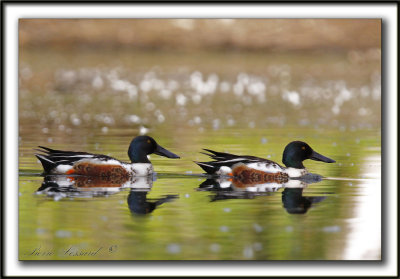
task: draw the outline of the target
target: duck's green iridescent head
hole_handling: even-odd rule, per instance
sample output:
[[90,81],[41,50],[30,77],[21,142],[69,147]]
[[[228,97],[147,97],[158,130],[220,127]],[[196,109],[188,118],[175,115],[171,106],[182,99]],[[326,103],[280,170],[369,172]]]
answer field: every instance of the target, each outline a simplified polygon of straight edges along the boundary
[[286,146],[283,153],[283,157],[282,161],[286,167],[298,168],[299,169],[305,168],[304,167],[302,162],[307,159],[311,159],[313,160],[320,161],[328,163],[334,163],[335,161],[316,152],[306,143],[301,141],[293,141]]
[[155,154],[169,158],[180,158],[179,156],[169,151],[157,144],[153,138],[149,136],[138,136],[131,141],[128,151],[128,155],[132,163],[151,163],[146,156],[150,154]]

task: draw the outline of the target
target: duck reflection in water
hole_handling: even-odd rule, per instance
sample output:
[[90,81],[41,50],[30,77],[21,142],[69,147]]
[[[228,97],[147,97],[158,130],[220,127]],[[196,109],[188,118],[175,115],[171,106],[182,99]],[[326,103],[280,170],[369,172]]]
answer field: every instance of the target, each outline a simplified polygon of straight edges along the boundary
[[282,193],[282,202],[284,207],[288,213],[293,214],[305,214],[308,210],[313,204],[318,203],[326,199],[326,196],[319,196],[307,197],[303,196],[303,192],[304,188],[285,188]]
[[158,206],[162,205],[163,203],[170,202],[175,199],[178,198],[178,195],[167,195],[161,198],[157,199],[149,199],[148,200],[147,195],[149,191],[139,191],[135,189],[131,189],[127,199],[128,205],[130,210],[133,215],[139,214],[140,215],[148,214],[155,210]]
[[147,195],[152,188],[154,176],[135,177],[123,178],[119,177],[115,178],[109,177],[70,176],[61,175],[49,175],[44,177],[42,185],[36,192],[36,194],[45,194],[57,201],[64,198],[83,198],[102,197],[117,193],[126,189],[131,189],[127,199],[129,208],[132,213],[139,214],[147,214],[152,212],[160,205],[166,202],[168,202],[178,197],[177,195],[168,195],[162,198],[155,200],[147,200]]
[[150,190],[153,183],[153,176],[123,178],[99,177],[60,175],[48,175],[45,176],[41,186],[36,192],[36,194],[45,194],[48,196],[52,196],[56,201],[65,197],[88,198],[102,196],[106,196],[117,193],[125,189],[143,189]]
[[229,177],[209,178],[199,185],[198,191],[210,191],[214,193],[211,197],[211,202],[230,199],[252,199],[258,196],[267,196],[274,195],[279,189],[283,188],[282,195],[282,203],[287,212],[291,214],[304,214],[311,208],[313,204],[318,203],[326,199],[324,196],[312,197],[307,197],[303,196],[303,191],[309,184],[318,182],[322,180],[319,175],[311,174],[299,179],[276,179],[272,176],[261,179],[244,179],[240,177]]

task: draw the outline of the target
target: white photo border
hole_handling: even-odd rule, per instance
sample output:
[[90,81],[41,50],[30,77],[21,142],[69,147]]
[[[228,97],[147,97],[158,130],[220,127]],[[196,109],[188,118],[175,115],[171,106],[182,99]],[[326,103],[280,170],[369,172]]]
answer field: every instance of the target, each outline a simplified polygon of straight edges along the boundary
[[[398,30],[397,3],[323,3],[312,4],[308,3],[272,4],[268,3],[236,4],[175,4],[95,3],[28,3],[8,2],[2,3],[3,17],[3,92],[4,96],[3,117],[5,125],[3,147],[3,171],[5,179],[3,185],[3,242],[5,250],[3,254],[3,275],[10,276],[140,276],[158,275],[167,276],[212,276],[379,276],[396,276],[398,271],[397,230],[397,105],[398,84],[397,80]],[[382,185],[383,207],[382,262],[342,261],[333,262],[317,261],[277,261],[233,262],[159,261],[149,262],[115,261],[105,262],[96,261],[62,262],[58,261],[24,262],[18,261],[18,40],[18,18],[381,18],[383,30],[382,35],[382,121],[383,181]]]

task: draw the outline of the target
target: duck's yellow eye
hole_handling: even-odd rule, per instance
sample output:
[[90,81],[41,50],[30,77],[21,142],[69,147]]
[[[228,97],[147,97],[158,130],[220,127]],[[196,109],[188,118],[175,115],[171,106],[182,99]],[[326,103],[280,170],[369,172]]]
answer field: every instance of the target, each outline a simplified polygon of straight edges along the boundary
[[150,144],[152,142],[149,140],[147,140],[147,143]]
[[304,150],[306,149],[305,146],[302,146],[301,149]]

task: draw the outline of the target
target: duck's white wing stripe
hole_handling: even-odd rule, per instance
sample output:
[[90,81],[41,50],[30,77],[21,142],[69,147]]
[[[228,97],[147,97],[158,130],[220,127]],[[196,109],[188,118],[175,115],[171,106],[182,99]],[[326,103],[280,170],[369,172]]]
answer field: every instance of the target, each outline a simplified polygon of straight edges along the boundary
[[92,158],[97,156],[93,155],[65,155],[67,154],[61,155],[53,155],[53,154],[49,156],[54,157],[62,157],[66,158],[64,157],[73,158],[77,157],[80,158]]
[[224,163],[230,163],[234,162],[247,161],[256,161],[256,160],[245,158],[235,158],[237,159],[233,159],[221,161],[212,162],[215,163],[219,163],[217,164]]
[[93,158],[88,160],[86,159],[78,160],[83,163],[83,162],[87,162],[92,164],[96,164],[103,165],[101,164],[108,165],[123,165],[123,163],[122,162],[115,159],[111,159],[103,160],[100,158]]
[[52,162],[59,164],[64,162],[68,164],[70,164],[74,163],[68,160],[56,160]]
[[263,163],[257,162],[259,163],[253,163],[247,164],[247,167],[251,168],[265,172],[270,173],[275,173],[284,171],[285,170],[278,165],[279,164],[271,163]]
[[207,166],[213,168],[214,166],[207,164],[203,162],[196,162],[197,164]]
[[40,158],[49,162],[54,163],[54,162],[50,160],[46,157],[39,154],[36,154],[36,156],[40,157]]

